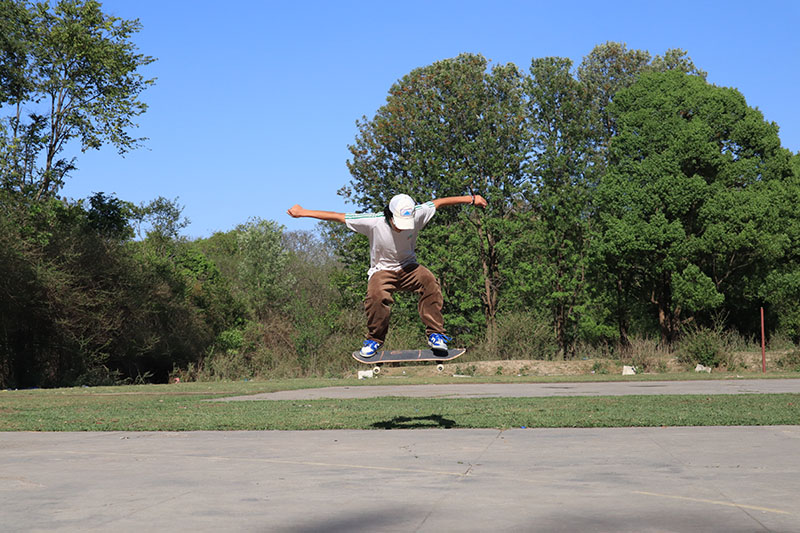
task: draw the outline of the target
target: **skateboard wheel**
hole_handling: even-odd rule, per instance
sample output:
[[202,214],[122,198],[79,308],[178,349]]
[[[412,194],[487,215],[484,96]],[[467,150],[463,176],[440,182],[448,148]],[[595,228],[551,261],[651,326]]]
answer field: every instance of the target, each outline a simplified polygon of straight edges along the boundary
[[443,364],[438,364],[437,367],[437,371],[441,372],[445,369],[444,368]]
[[375,374],[379,374],[381,371],[381,367],[377,365],[373,368],[373,373]]

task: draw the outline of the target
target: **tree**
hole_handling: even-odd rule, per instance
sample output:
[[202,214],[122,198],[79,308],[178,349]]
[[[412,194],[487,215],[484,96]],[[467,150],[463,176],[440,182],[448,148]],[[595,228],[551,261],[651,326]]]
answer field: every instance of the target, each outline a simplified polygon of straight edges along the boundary
[[793,155],[791,163],[793,171],[791,177],[781,181],[775,180],[770,187],[770,197],[767,204],[770,208],[768,214],[769,220],[780,227],[778,243],[786,251],[785,255],[771,263],[762,286],[758,289],[757,298],[767,303],[768,315],[768,323],[775,324],[775,331],[788,336],[796,343],[800,342],[800,217],[797,213],[797,207],[800,203],[800,153]]
[[531,211],[525,215],[527,230],[519,235],[527,245],[520,247],[512,268],[516,269],[515,283],[528,307],[536,305],[547,309],[551,317],[559,349],[563,355],[568,353],[575,340],[577,319],[576,310],[584,304],[586,285],[586,236],[591,219],[590,206],[590,148],[591,137],[589,108],[585,90],[571,74],[572,61],[562,58],[542,58],[533,60],[525,88],[529,98],[528,121],[531,134],[530,153],[525,169],[531,184],[527,197]]
[[257,317],[261,319],[265,318],[269,312],[279,310],[287,301],[289,290],[294,281],[287,271],[286,266],[289,259],[288,253],[284,247],[282,237],[283,227],[273,221],[262,220],[255,218],[237,228],[237,238],[239,262],[238,269],[238,286]]
[[604,169],[608,156],[608,143],[616,131],[615,121],[609,113],[609,107],[618,91],[633,85],[643,72],[661,72],[674,70],[706,78],[706,73],[696,67],[685,51],[680,49],[668,49],[664,55],[653,58],[647,50],[629,50],[625,44],[609,41],[594,48],[583,60],[577,70],[577,77],[586,89],[589,100],[596,156],[595,165],[599,165],[599,170]]
[[589,95],[596,154],[598,163],[602,164],[607,158],[608,142],[615,132],[615,124],[608,112],[608,107],[619,90],[633,84],[642,72],[646,70],[651,57],[648,51],[640,50],[629,50],[624,43],[608,42],[594,48],[583,60],[577,70],[577,77],[586,88]]
[[134,209],[134,216],[137,227],[137,233],[140,238],[146,236],[149,240],[168,242],[179,238],[180,232],[190,224],[190,220],[183,215],[184,206],[180,205],[177,198],[170,200],[160,196],[147,203],[143,203]]
[[[310,235],[302,233],[285,234],[283,227],[274,221],[252,218],[228,232],[217,232],[208,238],[194,241],[193,245],[213,262],[222,277],[230,281],[232,291],[246,308],[245,317],[265,321],[273,314],[285,312],[288,302],[298,296],[294,291],[298,277],[306,279],[308,273],[302,271],[306,268],[312,270],[317,266],[324,268],[328,267],[327,254],[320,250],[313,256],[312,249],[324,247]],[[299,260],[297,256],[302,256],[304,260]]]
[[[602,180],[610,161],[609,145],[617,130],[616,120],[610,113],[610,106],[617,92],[634,84],[643,73],[652,72],[678,71],[698,76],[705,79],[706,73],[696,67],[685,51],[680,49],[669,49],[661,56],[652,57],[650,53],[644,50],[628,49],[624,43],[608,42],[595,47],[583,60],[577,70],[577,77],[586,92],[589,108],[589,124],[591,140],[588,153],[585,157],[589,158],[587,179],[593,188]],[[606,264],[598,260],[589,261],[590,268],[586,274],[592,278],[592,290],[596,299],[611,303],[610,314],[616,323],[620,345],[628,346],[628,332],[631,319],[631,310],[637,306],[637,295],[630,292],[635,283],[627,277],[631,270],[623,263]],[[598,323],[601,330],[605,326]],[[598,266],[607,267],[598,270]]]
[[672,343],[683,325],[698,314],[719,308],[759,267],[784,254],[785,239],[776,238],[777,227],[768,215],[770,188],[791,174],[788,154],[780,146],[775,124],[765,122],[760,112],[749,107],[739,91],[709,85],[700,77],[677,72],[643,74],[634,85],[617,93],[608,111],[619,129],[610,146],[611,164],[597,191],[597,206],[603,231],[597,243],[601,264],[623,269],[639,296],[653,304],[663,342]]
[[[140,93],[153,82],[140,75],[139,69],[152,62],[152,58],[138,53],[130,37],[140,29],[138,20],[126,20],[102,13],[100,2],[92,0],[61,0],[53,6],[45,2],[32,5],[23,13],[21,4],[4,2],[0,5],[4,13],[11,12],[14,16],[2,21],[8,37],[3,47],[4,58],[12,59],[0,75],[0,103],[7,100],[11,114],[4,119],[0,156],[1,186],[38,200],[53,196],[59,189],[68,173],[75,168],[74,159],[60,157],[68,144],[75,139],[83,151],[111,143],[121,154],[138,146],[143,139],[132,137],[129,131],[136,126],[134,119],[146,110],[146,105],[138,99]],[[26,118],[22,110],[33,109]]]
[[353,178],[339,193],[362,209],[380,212],[394,193],[407,193],[418,201],[436,197],[480,193],[488,200],[489,206],[484,212],[468,209],[442,210],[420,237],[418,250],[421,261],[438,274],[446,300],[447,320],[452,329],[468,334],[487,324],[491,338],[502,285],[498,248],[502,240],[512,237],[503,230],[520,200],[524,184],[523,162],[526,148],[526,135],[522,77],[514,65],[498,65],[488,71],[488,61],[480,55],[462,54],[456,58],[445,60],[414,70],[391,87],[386,104],[379,109],[372,120],[363,119],[358,123],[359,134],[350,149],[353,158],[347,162]]
[[0,0],[0,105],[10,101],[20,101],[28,89],[28,82],[25,76],[25,68],[27,63],[28,49],[32,40],[31,23],[31,15],[22,3],[15,0]]
[[133,237],[133,230],[130,221],[134,214],[135,208],[131,203],[122,201],[115,197],[106,195],[101,192],[93,194],[89,199],[90,207],[87,218],[87,225],[99,234],[115,240],[126,240]]

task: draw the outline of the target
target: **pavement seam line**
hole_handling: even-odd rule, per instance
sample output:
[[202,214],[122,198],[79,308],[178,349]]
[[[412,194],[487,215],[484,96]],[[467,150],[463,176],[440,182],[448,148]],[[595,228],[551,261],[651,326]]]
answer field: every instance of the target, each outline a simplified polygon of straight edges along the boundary
[[[503,434],[504,430],[499,430],[495,436],[479,454],[472,462],[471,460],[465,472],[459,476],[459,481],[463,480],[471,474],[475,466],[481,458],[488,450],[500,437]],[[419,531],[437,508],[444,500],[452,490],[451,488],[437,500],[422,520],[417,528],[415,528],[415,531]]]
[[317,466],[380,471],[417,473],[441,475],[460,478],[465,477],[467,473],[424,469],[402,468],[363,465],[340,463],[332,463],[292,460],[285,460],[262,458],[232,457],[184,454],[186,455],[155,454],[102,452],[87,452],[59,451],[58,454],[81,455],[100,455],[130,457],[153,458],[157,457],[174,459],[185,458],[230,461],[237,461],[274,464],[281,464],[305,466]]
[[682,496],[656,493],[644,491],[631,491],[635,494],[659,497],[673,499],[724,506],[742,509],[752,510],[772,513],[792,516],[793,514],[789,512],[777,509],[730,502]]
[[[735,504],[732,499],[723,492],[714,486],[713,488],[721,496],[729,500],[729,504],[720,501],[710,500],[701,500],[705,502],[735,507],[741,511],[749,518],[766,530],[768,530],[757,518],[749,513],[748,510],[754,510],[774,512],[788,514],[792,514],[784,511],[769,510],[765,508],[753,507],[746,505]],[[660,442],[654,439],[651,432],[645,431],[647,438],[679,464],[685,468],[688,466],[681,458],[675,455],[670,451]],[[679,498],[676,496],[662,495],[660,496],[668,497]],[[696,499],[688,498],[684,498],[693,501],[702,501]],[[654,492],[652,495],[656,495]]]

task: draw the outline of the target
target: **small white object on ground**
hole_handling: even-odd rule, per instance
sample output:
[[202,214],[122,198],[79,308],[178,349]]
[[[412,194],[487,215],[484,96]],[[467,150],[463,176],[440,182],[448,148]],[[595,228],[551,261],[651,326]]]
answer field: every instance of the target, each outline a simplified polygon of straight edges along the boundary
[[711,373],[712,369],[711,367],[707,367],[701,364],[697,364],[696,369],[695,367],[695,372],[702,372]]
[[622,375],[633,375],[636,373],[635,368],[636,367],[630,366],[623,366]]
[[374,378],[374,374],[373,370],[365,370],[363,371],[358,371],[358,379]]

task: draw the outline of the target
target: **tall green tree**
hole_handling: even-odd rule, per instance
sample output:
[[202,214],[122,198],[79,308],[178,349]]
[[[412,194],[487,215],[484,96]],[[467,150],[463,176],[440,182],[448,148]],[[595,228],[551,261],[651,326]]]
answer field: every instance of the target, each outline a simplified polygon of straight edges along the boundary
[[290,288],[295,281],[286,268],[289,259],[289,255],[283,244],[282,233],[284,228],[273,221],[258,219],[252,219],[245,224],[237,228],[238,262],[238,286],[256,316],[263,319],[271,312],[279,310],[286,304]]
[[768,216],[770,221],[780,226],[780,245],[787,251],[783,257],[771,263],[763,285],[759,290],[757,295],[759,300],[767,304],[768,322],[776,332],[788,336],[796,343],[800,342],[800,218],[797,207],[800,203],[800,152],[792,157],[792,176],[784,181],[771,183]]
[[525,180],[522,168],[527,143],[522,78],[514,64],[498,65],[489,70],[487,60],[479,55],[463,55],[414,70],[391,87],[386,104],[379,109],[373,119],[358,121],[359,133],[350,150],[353,158],[347,162],[353,179],[339,193],[362,209],[380,212],[394,193],[408,193],[419,202],[436,197],[480,193],[489,201],[488,209],[480,213],[469,208],[443,210],[421,235],[418,246],[419,258],[439,275],[445,296],[449,328],[473,334],[488,324],[491,335],[498,308],[503,281],[498,251],[501,241],[512,237],[505,232],[509,218],[521,201]]
[[608,144],[616,129],[613,118],[609,115],[608,108],[617,91],[633,84],[636,80],[648,67],[651,57],[646,50],[629,50],[625,43],[607,42],[595,47],[582,61],[577,70],[577,77],[584,86],[588,94],[595,146],[596,159],[595,163],[601,165],[601,172],[607,159]]
[[529,211],[525,214],[526,230],[517,235],[525,246],[518,246],[517,257],[509,266],[516,271],[513,284],[522,295],[526,307],[536,306],[547,309],[552,319],[556,339],[562,354],[567,354],[574,344],[578,316],[576,311],[584,305],[586,285],[586,237],[591,220],[590,203],[590,146],[591,138],[589,105],[585,90],[572,74],[570,60],[562,58],[533,59],[525,87],[529,105],[527,112],[530,133],[529,158],[525,168],[531,186],[527,195]]
[[63,157],[67,144],[75,140],[83,151],[111,143],[121,154],[137,146],[142,140],[131,135],[136,119],[148,107],[139,98],[140,93],[154,81],[141,75],[140,70],[154,59],[139,53],[131,38],[140,28],[139,20],[126,20],[103,13],[100,2],[92,0],[61,0],[54,5],[44,2],[26,5],[24,14],[20,3],[2,2],[2,11],[16,15],[3,21],[5,41],[3,59],[11,59],[2,73],[7,114],[3,121],[0,166],[1,186],[38,200],[53,196],[59,189],[68,173],[75,168],[74,158]]
[[26,9],[24,4],[15,0],[0,0],[0,104],[22,100],[28,88],[25,70],[27,64],[29,49],[32,40],[31,13]]
[[[590,171],[587,179],[594,187],[602,180],[610,163],[609,144],[618,131],[616,120],[610,112],[610,106],[617,92],[634,84],[643,73],[652,72],[679,71],[706,79],[706,73],[698,68],[683,49],[669,49],[661,56],[653,56],[646,50],[629,49],[626,44],[610,41],[597,46],[584,58],[576,70],[577,77],[583,87],[588,106],[591,143],[585,157],[590,158]],[[627,346],[629,329],[633,314],[638,312],[638,296],[631,292],[636,283],[629,277],[631,271],[621,258],[617,258],[618,262],[609,265],[597,260],[590,261],[591,266],[605,266],[601,270],[590,268],[587,275],[595,279],[591,281],[593,297],[605,310],[595,307],[595,311],[607,318],[613,317],[621,346]],[[595,324],[602,331],[606,326],[602,324]],[[584,319],[593,313],[584,313]],[[601,323],[604,317],[598,317]]]
[[616,133],[616,122],[609,112],[609,107],[617,92],[634,84],[642,73],[649,72],[679,71],[705,78],[707,74],[696,67],[686,51],[679,49],[669,49],[661,56],[652,57],[647,50],[630,49],[623,43],[609,41],[595,47],[582,61],[577,70],[577,77],[584,87],[588,98],[593,133],[595,158],[594,163],[600,176],[608,160],[608,148],[611,137]]
[[602,234],[597,243],[603,265],[626,269],[625,277],[652,306],[664,343],[673,342],[684,323],[718,308],[761,266],[784,254],[785,239],[778,238],[779,229],[768,215],[771,183],[791,176],[788,153],[780,147],[776,125],[766,122],[760,112],[748,106],[739,91],[709,85],[700,77],[677,72],[643,74],[630,88],[618,91],[609,110],[619,129],[610,146],[611,164],[597,191],[597,207],[602,224]]

